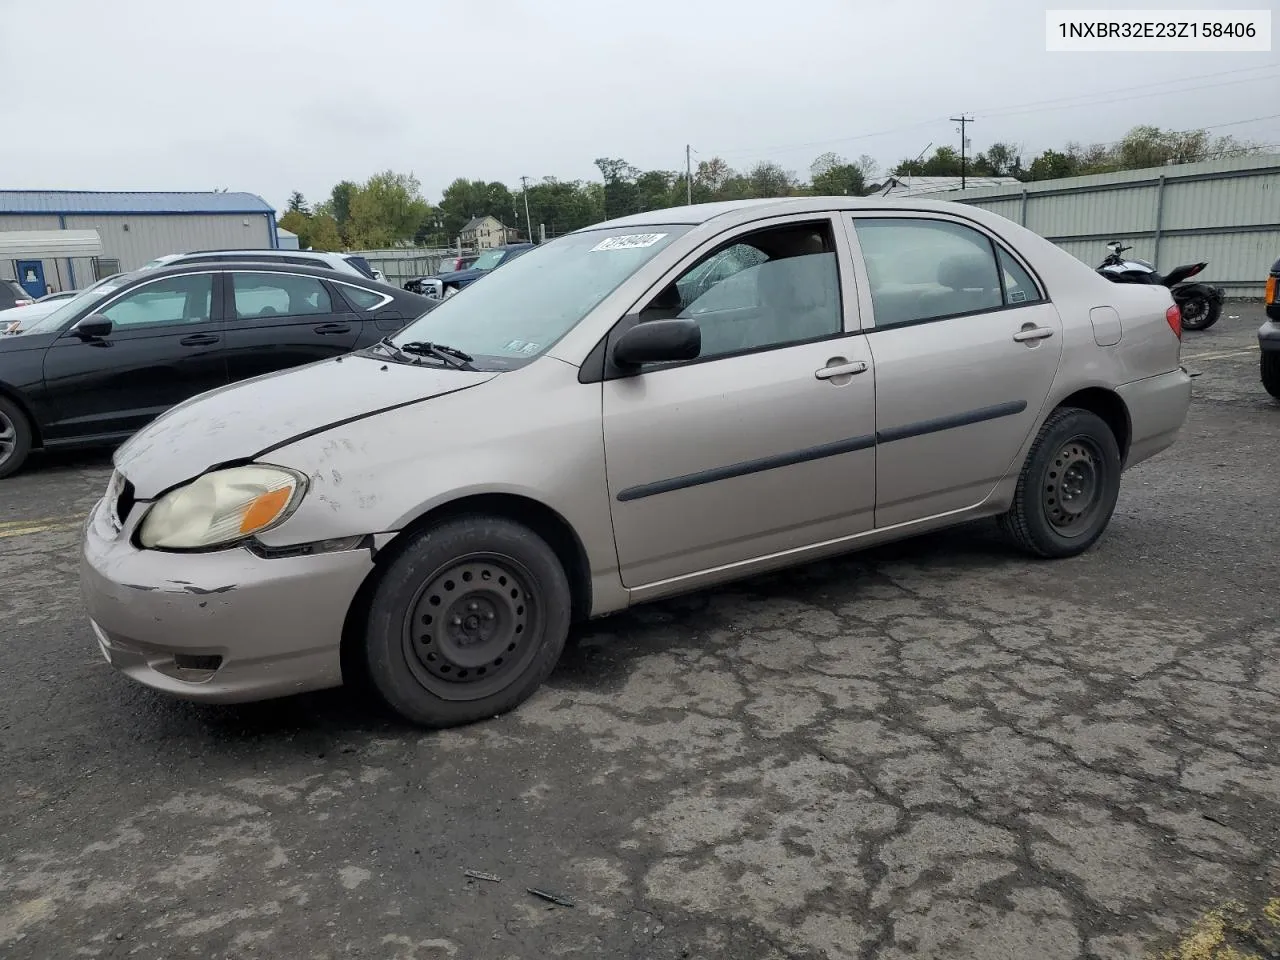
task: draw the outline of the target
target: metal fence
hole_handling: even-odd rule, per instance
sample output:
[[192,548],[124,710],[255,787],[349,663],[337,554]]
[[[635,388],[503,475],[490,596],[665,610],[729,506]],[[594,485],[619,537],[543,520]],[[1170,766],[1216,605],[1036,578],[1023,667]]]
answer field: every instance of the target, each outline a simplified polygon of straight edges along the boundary
[[[407,247],[376,250],[359,250],[348,252],[363,257],[374,267],[383,273],[387,283],[400,287],[409,279],[440,273],[442,265],[459,255],[457,248],[433,248]],[[462,253],[472,253],[465,249]]]
[[1223,286],[1231,297],[1261,297],[1270,266],[1280,255],[1280,155],[1262,155],[1023,184],[1017,188],[995,187],[935,194],[930,197],[977,205],[1028,227],[1093,267],[1106,256],[1105,243],[1114,238],[1134,247],[1129,255],[1151,261],[1161,271],[1186,263],[1209,261],[1201,279]]

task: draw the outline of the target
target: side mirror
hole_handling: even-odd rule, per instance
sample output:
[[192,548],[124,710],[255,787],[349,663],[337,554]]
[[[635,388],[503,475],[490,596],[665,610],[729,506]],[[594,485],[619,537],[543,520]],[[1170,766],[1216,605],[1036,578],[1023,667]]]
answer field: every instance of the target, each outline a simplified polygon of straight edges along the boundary
[[83,340],[101,339],[110,335],[113,329],[113,322],[108,318],[100,314],[92,314],[80,320],[70,331]]
[[643,364],[691,360],[699,356],[701,348],[701,331],[696,322],[688,319],[666,319],[639,323],[627,330],[617,341],[613,348],[612,358],[619,367],[631,367]]

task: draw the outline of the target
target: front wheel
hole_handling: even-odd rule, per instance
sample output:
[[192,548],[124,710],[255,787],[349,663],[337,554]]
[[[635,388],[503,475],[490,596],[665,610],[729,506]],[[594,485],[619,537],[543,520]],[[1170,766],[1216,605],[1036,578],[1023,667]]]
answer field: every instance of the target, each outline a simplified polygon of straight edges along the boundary
[[1112,516],[1119,494],[1121,461],[1116,438],[1107,424],[1095,414],[1078,408],[1059,408],[1049,416],[1033,444],[1019,476],[1013,502],[1000,525],[1013,542],[1028,553],[1044,558],[1065,558],[1083,553],[1102,535]]
[[364,645],[371,680],[383,700],[403,718],[427,728],[459,726],[509,711],[529,697],[548,676],[562,653],[571,621],[570,587],[563,568],[549,545],[528,528],[499,517],[476,515],[452,520],[418,534],[390,564],[373,594]]
[[[1262,352],[1261,357],[1261,379],[1265,390],[1274,398],[1280,400],[1280,352]],[[0,467],[0,472],[4,468]]]

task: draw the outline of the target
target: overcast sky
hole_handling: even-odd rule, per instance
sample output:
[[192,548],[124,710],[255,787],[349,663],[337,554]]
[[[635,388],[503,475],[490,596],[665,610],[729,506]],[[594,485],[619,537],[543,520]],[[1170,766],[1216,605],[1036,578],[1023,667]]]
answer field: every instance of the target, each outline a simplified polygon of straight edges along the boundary
[[[1235,123],[1280,112],[1280,54],[1047,54],[1043,5],[1020,0],[732,0],[485,0],[386,0],[358,5],[354,0],[49,0],[0,0],[0,187],[72,189],[228,189],[253,192],[282,207],[293,188],[320,200],[340,178],[360,180],[382,169],[414,172],[432,203],[456,176],[518,182],[520,177],[596,178],[595,157],[621,157],[642,168],[683,166],[686,142],[700,160],[720,155],[737,168],[772,159],[803,176],[818,153],[871,154],[885,167],[940,143],[959,144],[952,116],[970,113],[975,151],[999,139],[1023,144],[1028,155],[1070,140],[1112,142],[1137,122],[1184,128],[1221,125],[1212,131],[1280,145],[1280,117]],[[1216,9],[1273,6],[1262,0],[1165,0],[1159,8]]]

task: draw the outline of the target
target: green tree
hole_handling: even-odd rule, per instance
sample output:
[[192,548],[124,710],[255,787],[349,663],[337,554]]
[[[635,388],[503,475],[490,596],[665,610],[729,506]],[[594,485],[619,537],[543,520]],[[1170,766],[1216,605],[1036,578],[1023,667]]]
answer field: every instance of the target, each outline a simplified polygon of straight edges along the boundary
[[754,198],[786,197],[792,194],[797,186],[795,174],[772,162],[762,161],[750,169],[746,176],[748,183],[748,196]]
[[714,157],[707,161],[700,161],[694,173],[693,194],[694,202],[706,202],[723,198],[721,194],[730,178],[734,176],[734,172],[724,160],[718,157]]
[[639,170],[624,160],[611,158],[597,158],[594,162],[600,172],[604,186],[604,197],[606,220],[640,212],[640,195],[636,182]]
[[321,251],[339,251],[345,249],[336,219],[330,214],[322,212],[313,215],[310,219],[310,229],[308,237],[310,249]]
[[350,247],[360,249],[387,247],[398,241],[411,239],[427,216],[429,206],[421,194],[420,184],[415,176],[388,170],[375,175],[351,192],[344,238]]
[[306,249],[310,247],[310,239],[312,231],[312,218],[296,209],[290,209],[278,219],[278,226],[298,236],[300,249]]
[[535,233],[540,225],[545,227],[550,238],[605,220],[603,206],[603,187],[599,184],[588,184],[581,181],[562,181],[552,177],[546,177],[540,182],[529,186],[528,193],[529,207]]
[[1001,142],[992,144],[985,152],[979,153],[973,161],[972,172],[977,175],[1003,177],[1009,176],[1021,178],[1024,174],[1021,147]]
[[810,190],[814,195],[825,196],[860,196],[865,193],[866,183],[864,176],[859,166],[834,153],[824,153],[815,159],[810,168],[811,179]]
[[467,222],[475,217],[492,216],[507,225],[514,225],[513,214],[515,204],[510,190],[503,183],[458,178],[445,189],[439,208],[443,219],[443,228],[451,242],[456,239]]
[[1026,179],[1033,181],[1056,179],[1076,175],[1076,159],[1066,153],[1050,149],[1046,149],[1042,154],[1032,160],[1027,172]]
[[305,216],[310,214],[310,210],[306,201],[302,193],[296,190],[291,193],[288,203],[288,211],[299,213]]
[[340,231],[344,229],[350,216],[351,197],[359,188],[355,182],[348,180],[343,180],[333,187],[329,198],[325,203],[318,205],[314,213],[326,213],[334,219]]
[[641,173],[636,179],[638,209],[642,211],[660,209],[684,203],[683,177],[679,177],[681,184],[681,191],[679,199],[675,199],[675,184],[678,178],[673,171],[654,170]]

